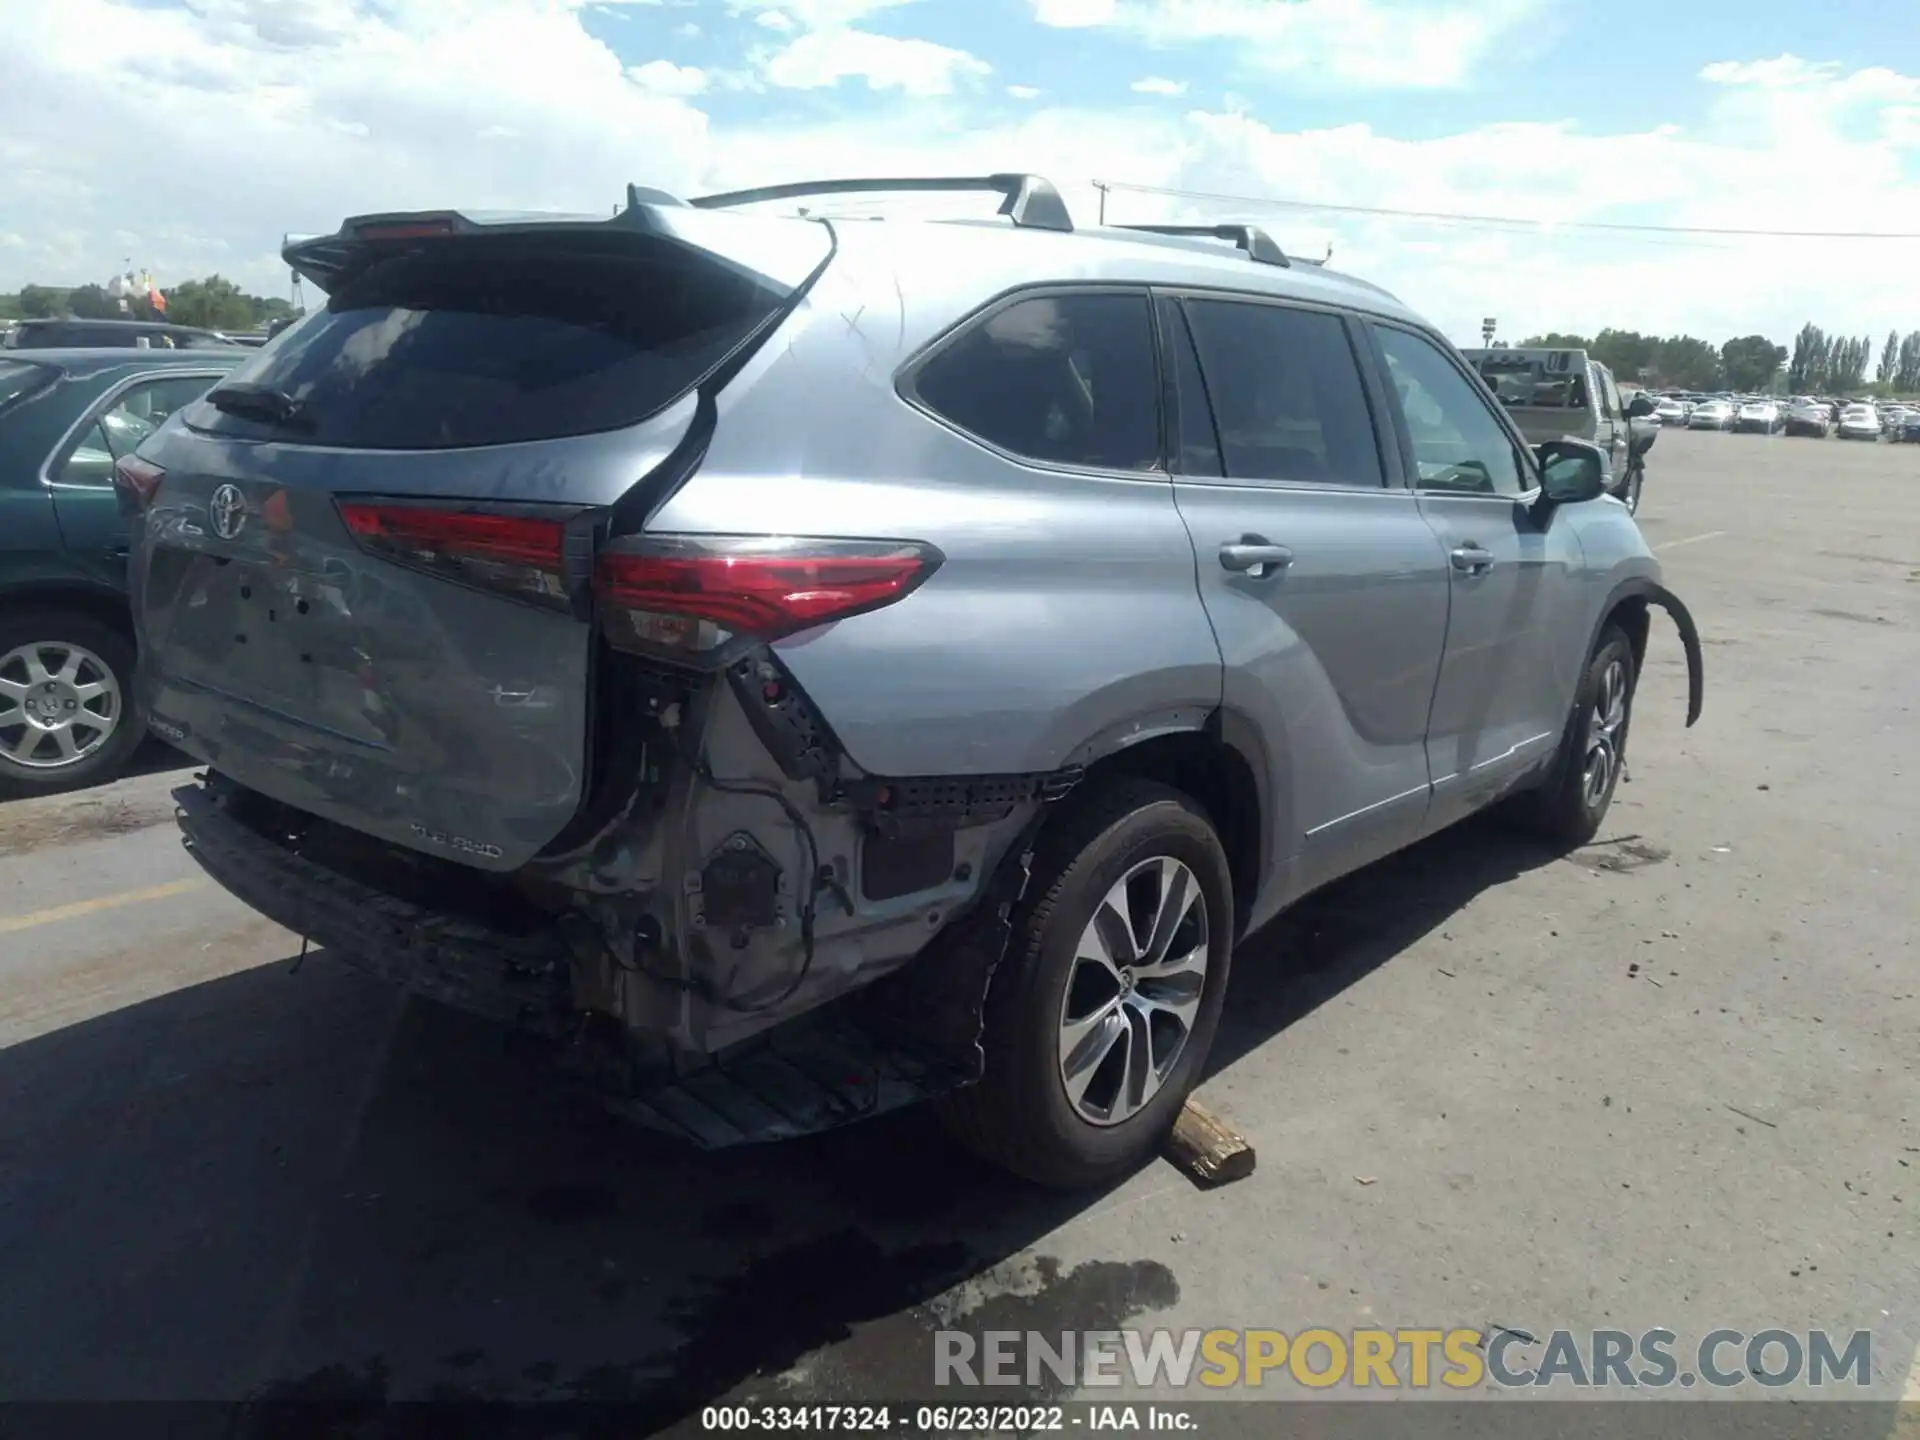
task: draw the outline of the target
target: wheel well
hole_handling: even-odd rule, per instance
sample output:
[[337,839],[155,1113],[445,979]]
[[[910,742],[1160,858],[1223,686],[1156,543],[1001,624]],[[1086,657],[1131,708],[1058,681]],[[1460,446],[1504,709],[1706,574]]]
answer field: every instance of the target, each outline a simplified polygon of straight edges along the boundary
[[120,632],[129,640],[135,638],[129,603],[125,597],[92,586],[56,583],[30,584],[0,591],[0,617],[32,612],[67,611],[85,615]]
[[1650,629],[1649,601],[1643,596],[1629,596],[1620,600],[1608,614],[1606,624],[1617,625],[1628,636],[1634,659],[1634,674],[1638,675],[1644,662]]
[[1243,755],[1224,741],[1198,731],[1156,737],[1126,747],[1088,765],[1082,785],[1117,776],[1154,780],[1180,791],[1204,808],[1225,850],[1233,883],[1237,929],[1244,929],[1260,878],[1262,827],[1254,771]]

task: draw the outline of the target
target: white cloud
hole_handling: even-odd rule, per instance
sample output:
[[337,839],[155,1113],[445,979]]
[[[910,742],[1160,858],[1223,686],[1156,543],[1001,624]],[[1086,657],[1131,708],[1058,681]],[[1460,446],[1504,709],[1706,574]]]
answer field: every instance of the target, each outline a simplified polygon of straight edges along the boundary
[[769,83],[785,89],[816,89],[835,85],[844,79],[863,79],[871,90],[898,90],[916,96],[948,95],[964,82],[991,74],[990,65],[965,52],[924,40],[887,37],[851,29],[833,29],[804,33],[764,62],[763,72]]
[[1130,88],[1137,93],[1171,97],[1183,96],[1188,88],[1186,83],[1157,76],[1148,76],[1133,82]]
[[657,95],[689,97],[705,92],[710,87],[710,78],[705,71],[696,67],[682,67],[662,58],[628,68],[627,75],[644,90]]
[[673,32],[677,38],[686,39],[698,38],[702,33],[700,25],[695,22],[687,21],[676,25]]
[[1543,0],[1484,0],[1467,6],[1440,0],[1032,0],[1034,17],[1040,24],[1059,27],[1111,27],[1153,46],[1173,50],[1201,45],[1230,46],[1235,59],[1302,82],[1355,87],[1427,89],[1462,86],[1496,46],[1512,46],[1525,25],[1535,19]]
[[756,23],[762,27],[780,33],[791,33],[796,27],[795,22],[783,11],[767,10],[759,13],[755,18]]
[[[1495,313],[1504,333],[1613,326],[1724,337],[1759,330],[1785,342],[1805,319],[1846,334],[1920,326],[1911,245],[1584,233],[1567,222],[1627,220],[1701,226],[1920,232],[1920,79],[1879,68],[1853,70],[1784,57],[1710,65],[1682,104],[1707,99],[1705,116],[1681,127],[1656,114],[1610,133],[1533,119],[1407,140],[1385,121],[1297,133],[1275,128],[1256,100],[1201,107],[1062,108],[1031,86],[987,86],[985,61],[926,41],[886,39],[854,28],[873,3],[819,0],[749,67],[690,70],[657,60],[627,70],[560,0],[196,0],[197,13],[126,0],[0,1],[0,48],[10,72],[0,100],[0,288],[105,279],[128,257],[169,282],[217,269],[267,294],[285,287],[276,249],[284,232],[329,230],[349,213],[445,205],[605,212],[631,180],[689,194],[810,174],[971,173],[1025,165],[1058,180],[1077,216],[1096,213],[1090,178],[1330,204],[1532,217],[1562,228],[1502,230],[1114,193],[1114,219],[1259,219],[1286,247],[1316,257],[1331,239],[1338,265],[1382,282],[1461,337]],[[752,98],[754,120],[717,127],[687,98],[697,72],[712,93],[774,83],[815,89],[848,79],[891,90],[879,105],[856,98],[831,122],[773,89]],[[992,200],[962,196],[939,206],[991,211]]]
[[1098,26],[1112,23],[1116,12],[1115,0],[1034,0],[1035,19],[1041,24],[1061,28],[1080,28]]

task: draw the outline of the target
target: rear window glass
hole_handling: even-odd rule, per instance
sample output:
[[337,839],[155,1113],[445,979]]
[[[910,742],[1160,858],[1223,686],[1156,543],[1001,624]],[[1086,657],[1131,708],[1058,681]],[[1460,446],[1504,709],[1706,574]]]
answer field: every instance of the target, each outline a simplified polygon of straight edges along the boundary
[[606,431],[637,423],[662,409],[700,381],[785,301],[788,291],[757,275],[659,242],[596,235],[573,239],[470,236],[429,242],[372,261],[339,281],[325,306],[233,372],[225,383],[276,391],[290,401],[288,419],[272,424],[255,410],[231,415],[206,402],[194,407],[187,420],[195,429],[239,435],[277,434],[309,445],[422,450],[481,446]]
[[1495,352],[1477,356],[1473,363],[1489,387],[1506,406],[1585,409],[1590,406],[1584,369],[1569,352],[1524,353]]
[[0,411],[37,389],[49,379],[52,373],[45,366],[17,361],[0,360]]

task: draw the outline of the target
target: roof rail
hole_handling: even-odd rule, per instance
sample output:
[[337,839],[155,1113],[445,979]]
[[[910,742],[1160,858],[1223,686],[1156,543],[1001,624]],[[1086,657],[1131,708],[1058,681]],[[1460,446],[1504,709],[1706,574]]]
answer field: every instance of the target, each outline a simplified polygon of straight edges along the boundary
[[690,198],[686,203],[699,208],[724,208],[764,201],[829,194],[994,191],[1004,197],[998,213],[1008,216],[1016,226],[1071,232],[1074,228],[1068,209],[1058,190],[1043,177],[1027,174],[1004,173],[973,177],[854,178],[838,180],[796,182]]
[[1190,225],[1158,224],[1126,224],[1114,228],[1174,236],[1206,237],[1232,241],[1253,260],[1259,263],[1287,267],[1292,263],[1277,243],[1260,227],[1246,224]]

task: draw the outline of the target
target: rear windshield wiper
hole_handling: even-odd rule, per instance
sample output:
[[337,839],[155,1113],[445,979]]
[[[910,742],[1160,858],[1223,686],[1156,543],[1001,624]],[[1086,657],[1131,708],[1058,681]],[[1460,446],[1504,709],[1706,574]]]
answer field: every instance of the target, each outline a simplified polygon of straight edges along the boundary
[[305,414],[302,402],[283,391],[269,386],[241,382],[218,386],[207,394],[206,399],[222,412],[241,418],[261,420],[274,425],[293,428],[311,428],[311,419]]

